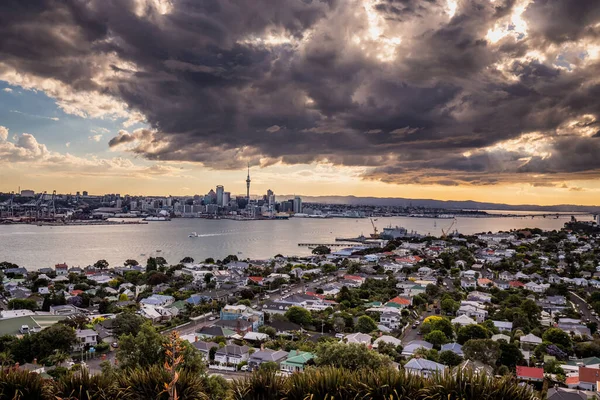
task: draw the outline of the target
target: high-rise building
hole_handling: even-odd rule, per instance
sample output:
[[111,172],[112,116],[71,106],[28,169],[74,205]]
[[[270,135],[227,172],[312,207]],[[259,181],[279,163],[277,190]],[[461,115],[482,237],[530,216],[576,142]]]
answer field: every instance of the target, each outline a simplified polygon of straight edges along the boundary
[[219,206],[223,206],[223,201],[224,187],[221,185],[217,185],[216,188],[216,204]]
[[249,168],[249,162],[248,165],[248,173],[246,181],[247,189],[247,194],[246,198],[248,202],[250,198],[249,196],[250,188],[251,179],[250,181]]
[[120,198],[116,200],[116,208],[122,208],[122,201]]
[[296,196],[294,199],[293,204],[293,209],[294,213],[302,213],[302,201],[300,197]]
[[229,206],[229,205],[231,198],[231,193],[229,192],[224,192],[223,195],[222,201],[222,205],[225,207]]
[[88,195],[88,191],[83,191],[82,193],[83,197],[87,197]]

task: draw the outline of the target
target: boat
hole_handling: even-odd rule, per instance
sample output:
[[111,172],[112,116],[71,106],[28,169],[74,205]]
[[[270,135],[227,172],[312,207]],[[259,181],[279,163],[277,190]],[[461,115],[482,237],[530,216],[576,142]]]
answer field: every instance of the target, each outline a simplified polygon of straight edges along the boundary
[[170,218],[166,217],[162,217],[150,216],[144,219],[144,221],[151,221],[156,222],[161,221],[170,221]]
[[197,233],[196,232],[192,232],[192,233],[187,236],[193,238],[199,237]]

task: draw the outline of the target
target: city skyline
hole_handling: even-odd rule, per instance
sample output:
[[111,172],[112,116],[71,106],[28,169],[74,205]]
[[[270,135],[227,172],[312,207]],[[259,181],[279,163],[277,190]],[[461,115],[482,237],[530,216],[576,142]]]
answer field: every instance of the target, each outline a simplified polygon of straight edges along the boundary
[[408,0],[395,4],[381,0],[318,1],[270,0],[227,2],[214,7],[182,1],[154,0],[27,2],[11,0],[0,3],[0,189],[7,193],[18,188],[72,193],[87,189],[90,193],[127,192],[145,195],[189,195],[223,184],[231,194],[247,193],[246,168],[251,167],[251,195],[273,191],[311,196],[347,196],[479,201],[512,204],[600,204],[600,108],[597,78],[600,67],[600,48],[596,35],[600,21],[600,4],[596,1],[476,0]]

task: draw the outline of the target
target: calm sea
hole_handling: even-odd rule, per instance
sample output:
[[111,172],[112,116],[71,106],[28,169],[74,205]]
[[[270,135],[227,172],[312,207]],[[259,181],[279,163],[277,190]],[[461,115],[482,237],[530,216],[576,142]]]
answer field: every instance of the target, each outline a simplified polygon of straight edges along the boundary
[[[126,259],[133,258],[141,262],[150,256],[162,256],[174,264],[187,255],[199,261],[209,257],[218,259],[234,253],[241,258],[269,258],[279,253],[285,255],[308,255],[311,249],[305,247],[299,247],[297,243],[333,243],[336,237],[355,237],[361,234],[369,235],[372,231],[370,219],[319,219],[293,218],[288,220],[266,221],[243,221],[192,219],[177,219],[167,222],[152,222],[146,225],[42,227],[31,225],[0,226],[0,261],[7,260],[29,269],[52,266],[62,261],[71,266],[85,266],[105,258],[112,266],[121,265]],[[564,215],[557,219],[553,217],[483,218],[458,218],[453,228],[465,234],[525,228],[560,229],[570,216]],[[441,235],[441,228],[447,229],[453,220],[401,217],[379,218],[374,222],[380,230],[385,227],[398,225],[422,234]],[[200,237],[194,238],[187,237],[192,232],[197,232]],[[592,217],[577,217],[583,221]]]

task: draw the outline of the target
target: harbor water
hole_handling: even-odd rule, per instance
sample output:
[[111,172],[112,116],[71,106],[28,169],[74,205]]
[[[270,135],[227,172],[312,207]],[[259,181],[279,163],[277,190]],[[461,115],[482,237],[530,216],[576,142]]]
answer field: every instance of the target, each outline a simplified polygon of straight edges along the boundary
[[[195,219],[176,219],[166,222],[153,222],[143,225],[66,226],[0,225],[0,261],[8,261],[31,270],[64,262],[71,266],[85,266],[104,258],[113,266],[121,265],[127,259],[135,259],[140,262],[151,256],[161,256],[171,263],[175,263],[187,255],[197,260],[208,258],[221,259],[232,253],[242,259],[259,259],[272,257],[277,254],[290,255],[308,255],[311,250],[307,247],[299,247],[298,243],[334,243],[336,237],[355,237],[361,234],[369,236],[373,231],[370,219],[355,219],[333,218],[325,219],[291,218],[287,220],[265,220],[243,221]],[[516,229],[529,227],[547,230],[560,229],[571,216],[566,214],[559,217],[517,217],[479,218],[457,217],[453,229],[465,234]],[[441,235],[442,231],[450,226],[453,220],[403,217],[377,218],[375,223],[379,230],[389,226],[401,226],[421,234]],[[189,237],[191,232],[196,232],[199,237]],[[581,220],[590,220],[589,216],[577,218]]]

